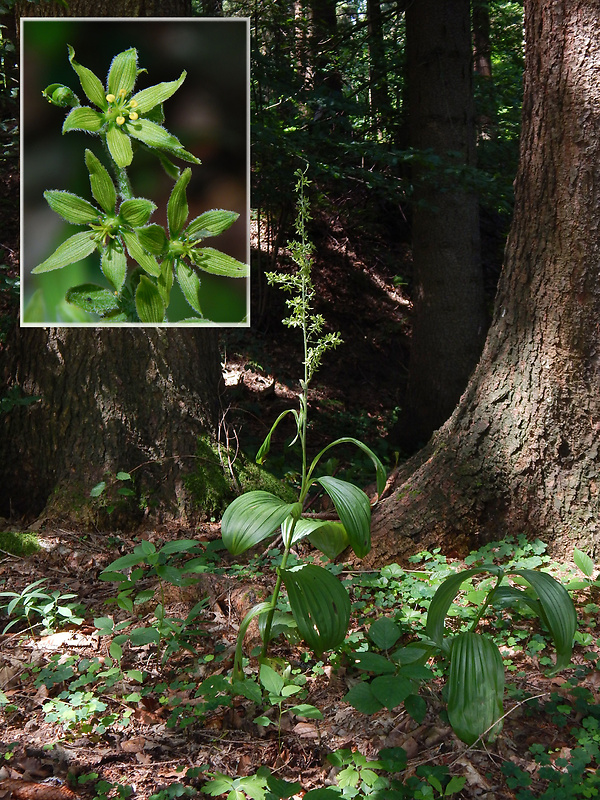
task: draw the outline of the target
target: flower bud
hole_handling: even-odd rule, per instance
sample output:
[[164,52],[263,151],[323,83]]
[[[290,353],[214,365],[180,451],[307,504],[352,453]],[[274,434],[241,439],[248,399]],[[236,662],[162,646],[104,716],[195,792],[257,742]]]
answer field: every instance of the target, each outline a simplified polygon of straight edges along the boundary
[[42,94],[50,103],[59,107],[78,107],[80,103],[78,98],[70,88],[61,84],[51,84],[43,90]]

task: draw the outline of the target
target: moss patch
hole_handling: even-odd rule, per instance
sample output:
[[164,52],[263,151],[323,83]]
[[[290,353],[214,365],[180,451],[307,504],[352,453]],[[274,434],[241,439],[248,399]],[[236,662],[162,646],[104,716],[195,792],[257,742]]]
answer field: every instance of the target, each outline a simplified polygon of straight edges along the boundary
[[249,459],[239,452],[231,466],[225,461],[227,452],[223,451],[223,463],[217,446],[207,435],[199,438],[196,454],[196,470],[185,478],[185,486],[191,494],[195,505],[203,511],[207,518],[220,518],[231,501],[240,493],[256,490],[268,491],[288,502],[294,502],[297,498],[294,490],[272,474]]
[[36,535],[30,532],[18,532],[6,531],[0,533],[0,550],[15,556],[21,557],[31,555],[41,550]]

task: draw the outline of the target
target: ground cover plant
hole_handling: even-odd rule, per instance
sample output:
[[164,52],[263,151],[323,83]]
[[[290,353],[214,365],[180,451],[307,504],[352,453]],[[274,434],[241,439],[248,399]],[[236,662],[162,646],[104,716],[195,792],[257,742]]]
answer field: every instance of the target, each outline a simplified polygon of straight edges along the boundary
[[[216,526],[206,525],[191,548],[175,529],[151,533],[137,540],[123,537],[109,545],[101,536],[73,536],[67,549],[56,540],[51,548],[26,557],[7,556],[0,564],[0,577],[21,593],[43,571],[52,591],[61,591],[60,576],[67,562],[86,608],[82,619],[44,631],[30,628],[25,617],[13,608],[15,623],[3,637],[1,662],[2,778],[22,787],[25,778],[53,773],[83,797],[171,797],[197,794],[218,797],[322,797],[431,798],[447,796],[473,798],[485,788],[499,797],[535,798],[595,796],[600,714],[596,688],[600,651],[592,584],[573,589],[581,622],[570,666],[561,676],[547,674],[554,664],[552,636],[526,603],[487,617],[486,633],[499,647],[507,676],[503,728],[486,747],[468,746],[452,735],[445,695],[450,666],[445,660],[428,661],[429,674],[415,677],[421,705],[399,701],[374,711],[360,711],[351,703],[353,688],[372,680],[371,666],[399,648],[409,650],[426,637],[428,613],[434,597],[447,580],[463,578],[464,590],[450,607],[447,623],[456,636],[476,620],[491,580],[482,572],[464,577],[474,563],[494,563],[509,572],[536,564],[566,587],[586,582],[577,566],[550,563],[542,543],[511,539],[470,555],[469,564],[425,551],[405,567],[394,565],[370,571],[338,569],[353,604],[348,634],[340,646],[316,658],[304,644],[283,639],[271,643],[271,666],[243,664],[262,691],[247,697],[229,690],[240,614],[228,619],[197,576],[224,582],[230,593],[241,581],[221,558]],[[109,567],[117,546],[133,573],[152,552],[175,581],[171,583],[150,570],[137,580],[146,597],[134,608],[124,601],[122,584],[96,580],[99,572]],[[192,624],[201,633],[165,654],[164,643],[154,636],[143,642],[134,631],[181,618],[199,602]],[[247,586],[273,585],[272,553],[249,560],[242,575]],[[305,540],[298,544],[298,555],[307,560],[317,554]],[[177,585],[183,575],[196,578],[193,584]],[[156,597],[164,601],[157,617]],[[113,631],[102,619],[113,618]]]
[[[66,239],[54,252],[32,270],[35,275],[65,268],[97,252],[102,282],[77,285],[68,289],[64,300],[81,311],[80,320],[155,324],[169,321],[168,311],[174,282],[178,284],[191,310],[189,317],[177,321],[195,323],[207,322],[201,307],[201,273],[246,279],[250,271],[246,265],[212,247],[202,246],[202,240],[218,236],[236,222],[238,214],[222,209],[212,209],[190,220],[186,191],[192,175],[190,167],[181,171],[171,159],[200,164],[199,159],[185,149],[179,140],[164,127],[163,105],[180,87],[186,76],[185,70],[178,78],[134,91],[138,76],[147,70],[139,68],[137,50],[132,48],[114,55],[105,84],[89,69],[76,61],[74,49],[68,45],[68,57],[89,105],[84,104],[70,87],[55,82],[44,89],[45,98],[55,106],[68,109],[61,132],[83,131],[99,138],[112,173],[91,149],[85,148],[84,159],[95,204],[64,189],[44,191],[44,196],[49,206],[67,222],[85,228]],[[157,208],[152,199],[137,196],[127,172],[139,147],[149,150],[175,182],[167,206],[167,229],[149,220]],[[25,310],[25,321],[35,322],[33,309]]]

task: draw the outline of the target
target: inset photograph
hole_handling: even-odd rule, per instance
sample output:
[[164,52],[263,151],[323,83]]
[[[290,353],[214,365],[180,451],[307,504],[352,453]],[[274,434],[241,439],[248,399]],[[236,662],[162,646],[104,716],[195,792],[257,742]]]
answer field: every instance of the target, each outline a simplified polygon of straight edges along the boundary
[[249,21],[242,18],[208,19],[43,19],[21,19],[21,326],[248,326],[250,305],[249,244]]

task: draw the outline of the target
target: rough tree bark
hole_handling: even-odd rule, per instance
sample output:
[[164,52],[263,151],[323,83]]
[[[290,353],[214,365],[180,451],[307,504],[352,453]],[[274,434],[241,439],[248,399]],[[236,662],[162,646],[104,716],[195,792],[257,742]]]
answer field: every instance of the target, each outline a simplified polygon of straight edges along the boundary
[[492,323],[481,360],[456,410],[427,446],[399,471],[393,493],[377,505],[373,518],[373,550],[368,562],[390,562],[421,548],[441,544],[446,552],[461,551],[480,542],[522,532],[543,537],[558,552],[570,553],[574,544],[593,552],[600,542],[600,276],[597,268],[600,261],[600,135],[598,126],[600,49],[600,2],[587,0],[525,0],[526,54],[522,136],[514,220],[509,238]]
[[[425,441],[449,416],[465,388],[483,348],[486,326],[482,270],[480,265],[478,200],[476,195],[454,175],[448,180],[440,169],[433,172],[426,164],[414,172],[415,193],[413,207],[414,316],[408,383],[402,422],[395,433],[401,444],[412,449]],[[408,112],[411,147],[437,155],[443,168],[452,167],[459,171],[475,163],[475,135],[472,87],[472,53],[469,0],[421,0],[407,6],[406,23],[408,77]]]
[[[220,368],[216,330],[131,328],[111,329],[21,329],[15,327],[0,354],[0,396],[16,385],[26,394],[42,396],[39,402],[28,407],[18,406],[0,417],[1,458],[0,463],[0,514],[38,514],[48,505],[77,520],[80,506],[89,498],[89,490],[105,473],[145,466],[136,472],[137,484],[156,516],[184,513],[188,500],[183,483],[183,472],[192,470],[197,436],[203,432],[214,433],[218,423]],[[113,0],[109,3],[69,0],[69,16],[102,16],[187,15],[191,10],[190,0]],[[44,2],[17,4],[16,12],[44,16],[66,13],[62,6]]]
[[138,491],[147,496],[150,504],[160,515],[185,513],[187,501],[182,475],[193,470],[197,435],[215,430],[218,421],[220,368],[216,334],[212,332],[175,329],[15,329],[3,356],[4,386],[20,386],[24,394],[42,397],[40,401],[27,407],[17,406],[0,418],[3,457],[0,461],[0,513],[40,514],[49,500],[63,506],[65,517],[69,517],[69,503],[76,497],[89,497],[89,491],[107,472],[126,471],[145,465],[136,475]]
[[38,3],[32,3],[25,0],[18,0],[14,7],[17,20],[22,16],[41,17],[69,16],[78,17],[114,17],[118,16],[139,17],[165,17],[192,16],[191,0],[115,0],[99,0],[69,0],[68,7],[61,3],[53,0],[43,0]]

